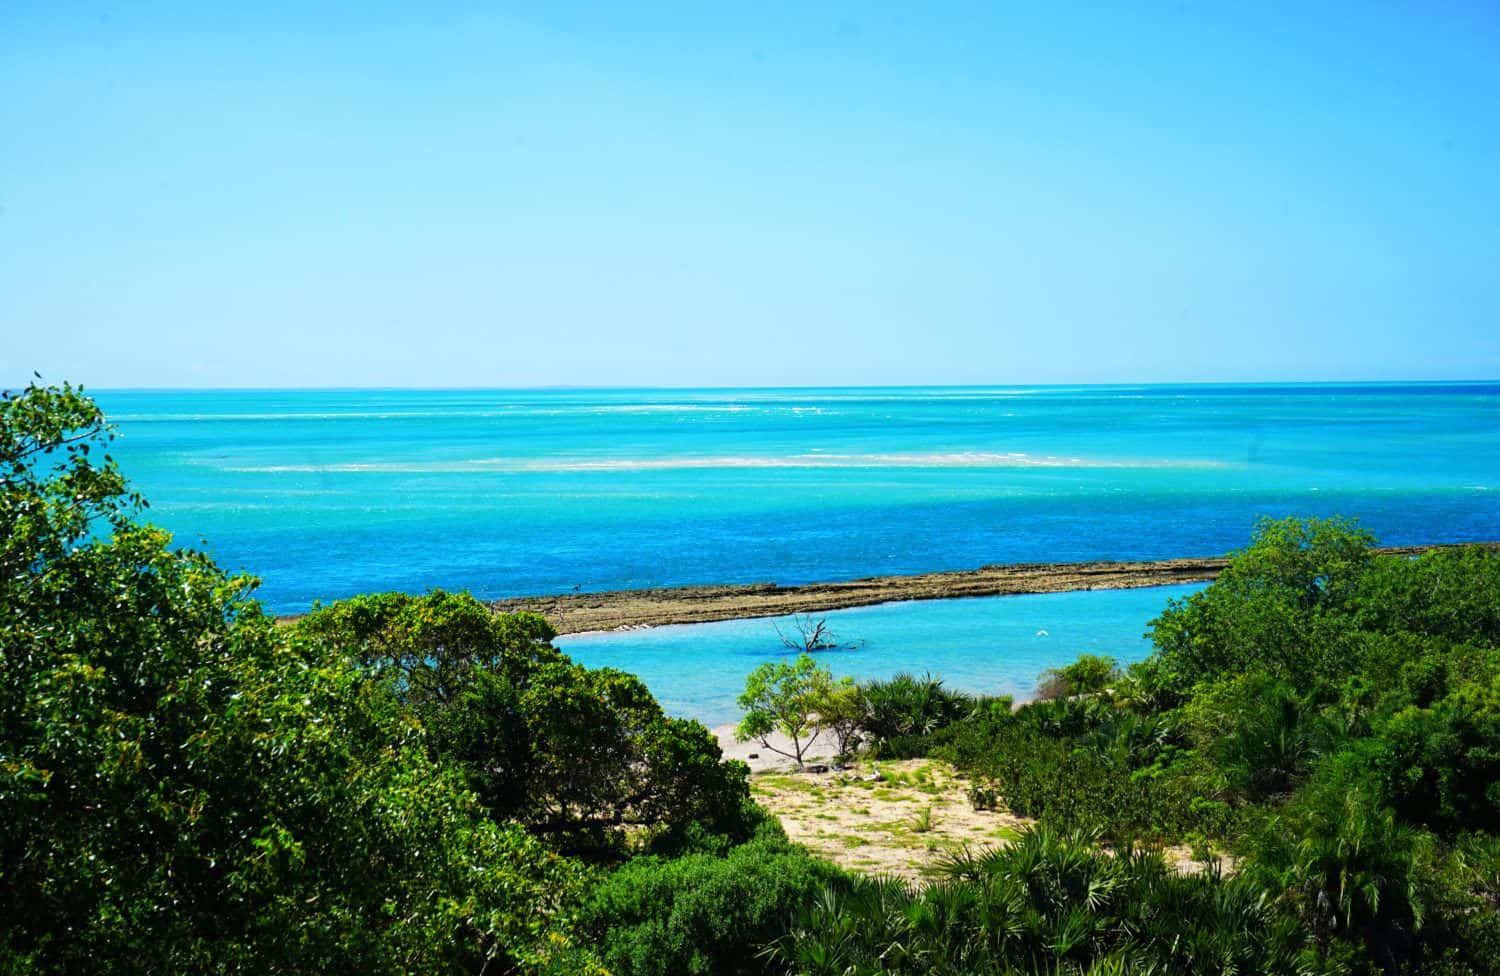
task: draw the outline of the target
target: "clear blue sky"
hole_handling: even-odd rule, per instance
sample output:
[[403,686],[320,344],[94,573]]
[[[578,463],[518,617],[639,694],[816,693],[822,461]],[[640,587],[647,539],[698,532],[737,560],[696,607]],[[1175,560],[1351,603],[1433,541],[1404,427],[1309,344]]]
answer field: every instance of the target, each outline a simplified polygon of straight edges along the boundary
[[1494,3],[952,4],[552,4],[78,3],[0,2],[0,386],[41,372],[98,386],[402,386],[852,384],[1500,377],[1500,7]]

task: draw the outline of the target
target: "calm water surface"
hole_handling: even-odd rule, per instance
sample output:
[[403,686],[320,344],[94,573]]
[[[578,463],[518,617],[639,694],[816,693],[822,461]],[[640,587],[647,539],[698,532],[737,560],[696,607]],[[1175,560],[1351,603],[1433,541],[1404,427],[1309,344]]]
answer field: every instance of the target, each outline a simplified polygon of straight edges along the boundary
[[263,577],[262,598],[276,611],[303,611],[310,603],[376,589],[468,588],[483,597],[697,583],[776,581],[787,584],[879,574],[966,568],[997,562],[1162,557],[1219,553],[1243,543],[1257,514],[1357,514],[1389,544],[1500,538],[1500,384],[1413,385],[681,391],[445,391],[103,392],[98,397],[125,433],[115,452],[153,504],[151,515],[188,543],[205,542],[222,563]]
[[[1126,664],[1145,656],[1151,649],[1143,634],[1170,598],[1180,598],[1201,588],[1201,583],[1186,586],[895,603],[823,614],[842,643],[858,643],[857,649],[819,653],[819,659],[838,675],[883,679],[902,671],[940,675],[948,685],[962,690],[1030,697],[1039,673],[1085,652],[1108,655]],[[788,617],[675,626],[636,631],[567,636],[556,643],[582,664],[620,668],[640,675],[669,713],[701,719],[711,726],[737,721],[739,713],[734,703],[748,672],[761,662],[787,657],[774,625],[791,634]]]

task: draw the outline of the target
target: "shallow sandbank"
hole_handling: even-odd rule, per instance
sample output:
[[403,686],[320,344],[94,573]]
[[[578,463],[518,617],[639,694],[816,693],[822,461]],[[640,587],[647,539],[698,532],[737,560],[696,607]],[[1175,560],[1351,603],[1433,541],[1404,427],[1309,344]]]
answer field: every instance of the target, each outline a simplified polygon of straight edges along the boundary
[[[1226,566],[1227,557],[1198,557],[1147,561],[1102,561],[1071,563],[1031,563],[987,566],[974,570],[880,577],[783,587],[776,584],[717,585],[575,593],[498,600],[489,604],[499,612],[531,611],[543,614],[561,634],[821,612],[890,602],[1101,589],[1122,589],[1210,581]],[[1382,553],[1411,555],[1446,546],[1384,547]]]

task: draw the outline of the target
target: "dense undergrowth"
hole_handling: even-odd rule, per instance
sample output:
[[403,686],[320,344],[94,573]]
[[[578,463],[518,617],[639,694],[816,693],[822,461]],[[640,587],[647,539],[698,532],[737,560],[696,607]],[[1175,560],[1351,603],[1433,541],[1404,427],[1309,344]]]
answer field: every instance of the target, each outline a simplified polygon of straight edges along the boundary
[[[726,762],[702,725],[668,717],[633,675],[578,666],[550,645],[552,630],[538,616],[493,616],[466,594],[374,595],[323,607],[291,627],[275,624],[250,597],[254,580],[232,576],[143,522],[144,507],[104,452],[111,433],[94,404],[74,389],[33,387],[0,403],[0,972],[439,973],[832,974],[1500,972],[1500,555],[1477,548],[1434,551],[1415,560],[1373,555],[1368,535],[1346,521],[1267,521],[1214,585],[1167,608],[1154,624],[1155,654],[1125,671],[1088,657],[1044,677],[1044,699],[1027,705],[957,694],[935,679],[906,676],[839,691],[847,738],[880,755],[945,757],[971,776],[976,804],[1002,803],[1039,823],[1014,845],[959,857],[929,886],[851,877],[793,845],[750,799],[743,765]],[[1169,842],[1228,854],[1231,870],[1178,875],[1151,848]]]
[[[1500,972],[1500,650],[1500,554],[1477,546],[1435,550],[1416,559],[1375,554],[1371,537],[1348,520],[1266,521],[1217,581],[1199,593],[1169,605],[1153,624],[1154,654],[1123,673],[1108,660],[1089,656],[1043,677],[1044,698],[1015,710],[1007,699],[974,699],[949,691],[936,680],[905,677],[872,690],[871,707],[903,715],[900,732],[875,744],[896,753],[945,757],[976,778],[975,798],[998,801],[1050,831],[1094,835],[1110,846],[1187,842],[1203,853],[1226,852],[1236,866],[1231,888],[1258,892],[1281,921],[1302,927],[1323,961],[1353,970],[1474,973]],[[889,704],[891,685],[903,688],[900,707]]]

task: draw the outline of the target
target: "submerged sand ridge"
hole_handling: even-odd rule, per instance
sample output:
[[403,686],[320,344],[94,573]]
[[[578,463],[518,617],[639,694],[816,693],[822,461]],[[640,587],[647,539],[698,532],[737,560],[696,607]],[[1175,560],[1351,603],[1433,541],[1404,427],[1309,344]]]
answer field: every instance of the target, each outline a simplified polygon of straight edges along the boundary
[[[1061,563],[1027,563],[987,566],[973,570],[879,577],[784,587],[774,583],[692,586],[524,597],[493,601],[489,606],[500,612],[530,611],[542,614],[563,634],[820,612],[889,602],[1105,589],[1120,589],[1212,581],[1226,565],[1228,557],[1191,557],[1165,560]],[[1412,555],[1455,545],[1384,547],[1378,553]],[[1500,543],[1480,543],[1491,548],[1500,548]]]

